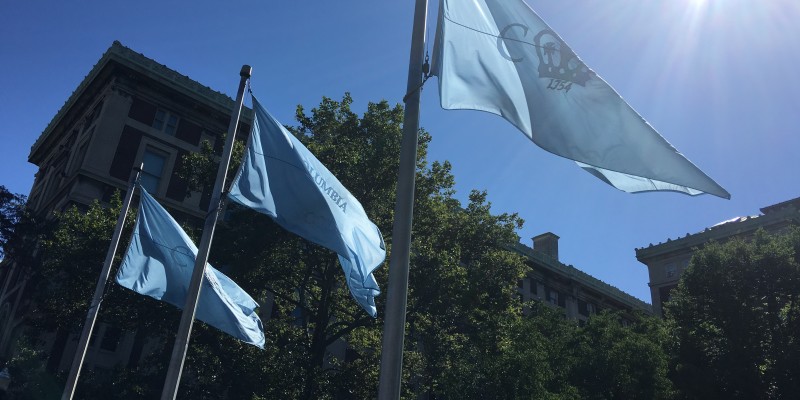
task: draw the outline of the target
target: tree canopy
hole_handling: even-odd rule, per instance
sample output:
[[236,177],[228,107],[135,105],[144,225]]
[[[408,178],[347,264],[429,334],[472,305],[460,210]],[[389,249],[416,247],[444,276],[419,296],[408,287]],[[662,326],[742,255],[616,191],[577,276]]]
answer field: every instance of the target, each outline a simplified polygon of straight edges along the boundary
[[22,226],[28,222],[25,207],[26,201],[26,197],[22,195],[13,193],[4,186],[0,185],[0,260],[4,259],[7,254],[18,257],[21,254],[13,254],[15,246],[19,246],[19,242],[24,233],[19,231],[26,229]]
[[793,229],[786,233],[771,235],[759,230],[751,240],[736,239],[723,243],[713,243],[696,252],[671,299],[666,305],[667,315],[672,324],[676,348],[675,384],[690,398],[759,399],[795,399],[800,397],[800,230]]

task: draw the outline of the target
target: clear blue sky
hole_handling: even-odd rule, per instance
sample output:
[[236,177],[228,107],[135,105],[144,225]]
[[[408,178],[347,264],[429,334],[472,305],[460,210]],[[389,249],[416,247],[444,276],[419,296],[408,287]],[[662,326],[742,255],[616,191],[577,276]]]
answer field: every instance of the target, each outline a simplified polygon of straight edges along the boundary
[[[473,111],[444,111],[439,106],[434,77],[424,91],[420,124],[433,135],[429,158],[451,161],[461,200],[474,188],[487,190],[495,212],[517,212],[527,221],[520,233],[526,245],[536,234],[551,231],[559,235],[561,260],[649,302],[647,269],[635,259],[634,249],[692,233],[731,217],[758,214],[758,208],[800,196],[798,152],[800,141],[800,5],[797,0],[603,0],[527,0],[530,5],[570,44],[574,51],[679,150],[732,194],[730,201],[710,196],[691,197],[672,193],[625,194],[602,183],[566,160],[542,151],[502,118]],[[339,99],[346,90],[352,92],[357,112],[363,112],[368,101],[402,102],[406,83],[413,0],[373,1],[118,1],[0,1],[0,183],[17,192],[28,194],[36,168],[26,161],[30,146],[114,39],[210,87],[233,96],[241,64],[253,65],[252,87],[266,107],[283,122],[292,125],[295,105],[316,106],[323,95]],[[431,40],[438,6],[432,1],[429,21]]]

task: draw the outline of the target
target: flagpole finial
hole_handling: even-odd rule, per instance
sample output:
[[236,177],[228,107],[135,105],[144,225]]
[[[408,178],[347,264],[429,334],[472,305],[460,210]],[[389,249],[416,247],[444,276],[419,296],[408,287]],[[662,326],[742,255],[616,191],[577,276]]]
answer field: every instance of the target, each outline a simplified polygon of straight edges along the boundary
[[241,70],[240,72],[240,76],[246,78],[250,78],[252,73],[252,67],[248,65],[244,64],[246,65],[243,65]]

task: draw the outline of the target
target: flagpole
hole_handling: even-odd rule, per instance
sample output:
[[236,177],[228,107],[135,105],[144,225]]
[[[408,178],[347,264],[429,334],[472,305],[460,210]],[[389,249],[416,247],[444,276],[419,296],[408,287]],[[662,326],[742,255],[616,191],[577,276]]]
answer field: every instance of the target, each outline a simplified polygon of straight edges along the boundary
[[222,193],[225,184],[226,176],[232,153],[233,145],[241,113],[246,83],[252,72],[252,67],[243,64],[240,74],[241,78],[237,93],[236,105],[232,113],[222,156],[219,165],[211,200],[206,218],[189,288],[178,332],[176,338],[162,394],[161,400],[171,400],[176,398],[192,327],[201,290],[204,273],[217,220],[221,211]]
[[395,209],[389,270],[389,280],[382,346],[378,400],[396,400],[400,398],[407,295],[414,196],[415,189],[416,164],[418,141],[420,92],[423,81],[423,66],[428,0],[416,0],[411,46],[405,108]]
[[143,168],[143,164],[137,168],[133,168],[129,181],[128,188],[106,256],[86,318],[73,360],[69,376],[63,393],[61,399],[64,400],[70,400],[73,398],[77,383],[88,348],[89,341],[91,337],[105,290],[105,286],[110,274],[111,266],[113,262],[130,205],[134,193],[135,185]]

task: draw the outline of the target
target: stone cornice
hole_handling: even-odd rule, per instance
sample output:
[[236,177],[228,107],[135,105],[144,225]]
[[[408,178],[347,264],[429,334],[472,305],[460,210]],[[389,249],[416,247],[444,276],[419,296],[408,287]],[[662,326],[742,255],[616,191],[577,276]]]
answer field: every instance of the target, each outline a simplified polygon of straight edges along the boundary
[[151,59],[124,46],[118,40],[113,43],[73,92],[65,103],[56,114],[33,145],[30,153],[31,157],[46,140],[73,106],[105,68],[112,63],[117,63],[152,79],[192,98],[196,98],[204,103],[213,107],[224,113],[229,113],[235,105],[234,100],[222,93],[214,90]]
[[516,243],[510,246],[510,250],[514,251],[533,261],[544,268],[551,271],[560,276],[564,276],[615,300],[630,307],[635,310],[641,310],[652,314],[652,306],[637,298],[578,269],[573,266],[564,264],[553,258],[520,243]]
[[693,234],[688,234],[684,238],[670,239],[666,242],[642,248],[635,249],[637,258],[640,262],[657,256],[701,246],[712,240],[719,240],[749,232],[754,231],[761,227],[766,227],[786,223],[800,224],[800,211],[792,207],[786,207],[779,209],[771,209],[769,213],[756,216],[740,218],[733,222],[727,222],[706,229],[701,232]]

